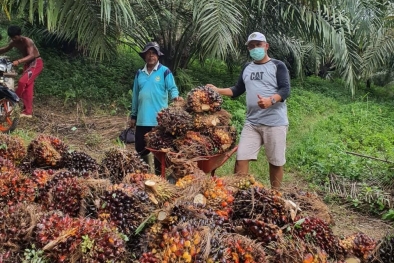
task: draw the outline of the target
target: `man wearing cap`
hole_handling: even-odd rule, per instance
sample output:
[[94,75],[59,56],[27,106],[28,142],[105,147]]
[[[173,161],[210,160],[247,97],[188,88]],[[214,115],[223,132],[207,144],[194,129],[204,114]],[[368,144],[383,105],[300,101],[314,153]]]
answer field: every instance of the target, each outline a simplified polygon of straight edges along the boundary
[[[178,89],[175,83],[173,75],[169,68],[159,63],[159,56],[165,55],[160,50],[158,43],[154,42],[148,42],[139,54],[146,62],[144,68],[137,71],[134,81],[130,122],[130,127],[135,128],[135,149],[146,163],[150,163],[148,155],[150,151],[146,149],[146,143],[144,139],[145,134],[152,130],[157,124],[157,113],[168,106],[169,96],[171,100],[181,100]],[[155,171],[156,174],[160,174],[160,163],[155,157],[154,161]]]
[[236,173],[248,174],[249,169],[249,163],[251,160],[256,161],[261,147],[264,145],[266,157],[269,163],[269,169],[271,188],[279,190],[280,188],[284,172],[283,167],[286,161],[285,157],[286,141],[288,123],[286,100],[290,93],[290,79],[288,70],[283,62],[269,57],[267,53],[269,46],[264,35],[258,32],[255,32],[249,35],[246,45],[253,62],[248,63],[244,66],[237,82],[235,86],[227,88],[218,88],[211,84],[206,85],[222,95],[229,96],[234,98],[239,96],[246,92],[246,96],[247,112],[244,126],[242,130],[237,152],[237,158],[235,168]]

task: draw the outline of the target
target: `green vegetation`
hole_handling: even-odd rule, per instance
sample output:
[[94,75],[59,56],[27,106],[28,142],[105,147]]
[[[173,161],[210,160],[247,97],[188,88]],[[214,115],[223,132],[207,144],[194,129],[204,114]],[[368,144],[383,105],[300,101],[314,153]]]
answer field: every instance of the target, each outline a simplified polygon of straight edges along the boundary
[[[391,100],[378,103],[367,95],[352,101],[344,93],[340,98],[341,87],[340,83],[331,83],[314,79],[308,79],[321,87],[322,93],[307,91],[308,87],[297,86],[297,84],[293,86],[293,96],[289,100],[290,118],[291,122],[289,136],[289,163],[302,172],[312,174],[315,182],[323,182],[326,175],[333,174],[340,175],[353,179],[363,179],[373,176],[383,179],[391,173],[387,163],[375,161],[346,153],[353,152],[381,159],[394,161],[394,114],[391,109],[393,105]],[[333,97],[324,92],[326,84],[331,87],[330,91],[335,90],[337,94]]]
[[34,245],[33,246],[31,249],[25,249],[24,254],[24,258],[22,262],[25,263],[44,263],[49,262],[45,259],[44,255],[44,251],[39,249],[36,249]]
[[64,103],[81,101],[86,102],[103,102],[101,106],[113,113],[118,113],[121,107],[121,112],[130,106],[131,86],[137,68],[143,66],[143,61],[132,52],[125,52],[125,55],[112,60],[103,62],[91,61],[82,57],[70,58],[57,52],[51,50],[43,53],[42,55],[44,62],[44,70],[36,82],[37,87],[36,94],[38,98],[44,98],[47,96],[54,96],[64,101]]

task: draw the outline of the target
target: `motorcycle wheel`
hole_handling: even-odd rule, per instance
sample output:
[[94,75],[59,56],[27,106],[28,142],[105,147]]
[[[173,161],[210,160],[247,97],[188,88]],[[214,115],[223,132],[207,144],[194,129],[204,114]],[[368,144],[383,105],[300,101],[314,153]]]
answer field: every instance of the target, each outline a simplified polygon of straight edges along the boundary
[[0,132],[5,133],[9,133],[15,130],[19,122],[20,114],[20,106],[19,104],[5,98],[4,98],[0,100]]

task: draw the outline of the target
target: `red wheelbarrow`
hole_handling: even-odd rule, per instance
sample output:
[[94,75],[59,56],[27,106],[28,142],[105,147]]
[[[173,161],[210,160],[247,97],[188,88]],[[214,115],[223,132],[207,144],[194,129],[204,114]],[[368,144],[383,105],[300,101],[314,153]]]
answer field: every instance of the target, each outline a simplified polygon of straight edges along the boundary
[[[208,156],[201,156],[196,158],[200,159],[197,162],[198,167],[204,172],[207,173],[211,173],[211,176],[214,176],[215,174],[216,169],[223,165],[237,150],[238,146],[235,146],[234,148],[224,153]],[[152,152],[155,157],[160,161],[161,165],[161,177],[165,177],[165,172],[167,165],[166,161],[166,157],[167,151],[156,150],[151,148],[145,148]]]

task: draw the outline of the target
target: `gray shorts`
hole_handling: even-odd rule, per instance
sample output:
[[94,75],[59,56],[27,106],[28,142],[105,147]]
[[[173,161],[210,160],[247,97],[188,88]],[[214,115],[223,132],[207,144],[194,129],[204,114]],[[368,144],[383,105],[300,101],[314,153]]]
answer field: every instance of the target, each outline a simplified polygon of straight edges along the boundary
[[254,125],[247,123],[243,128],[240,139],[237,152],[237,160],[257,160],[258,154],[262,146],[264,145],[266,157],[269,163],[276,166],[283,166],[286,162],[285,156],[286,146],[286,138],[288,126],[276,126],[276,127],[261,125]]

